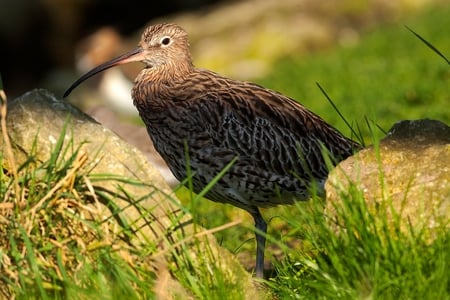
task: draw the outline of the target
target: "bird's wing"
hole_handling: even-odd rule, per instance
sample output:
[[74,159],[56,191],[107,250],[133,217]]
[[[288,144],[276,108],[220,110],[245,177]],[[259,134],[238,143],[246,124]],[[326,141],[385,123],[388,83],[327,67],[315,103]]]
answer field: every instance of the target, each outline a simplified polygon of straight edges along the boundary
[[228,81],[219,85],[202,87],[196,86],[199,90],[195,93],[188,93],[194,96],[183,100],[183,105],[188,105],[193,119],[202,123],[210,139],[208,149],[204,149],[204,160],[208,157],[214,161],[214,157],[239,155],[239,164],[258,175],[270,177],[276,176],[281,183],[285,180],[292,180],[295,176],[308,182],[313,178],[318,179],[324,179],[328,172],[323,157],[323,146],[334,155],[350,155],[351,149],[339,143],[349,143],[346,139],[315,115],[296,102],[280,94],[249,83]]
[[275,92],[254,84],[222,78],[217,75],[204,81],[204,86],[198,87],[202,92],[196,94],[200,97],[190,100],[190,105],[197,106],[193,111],[203,112],[197,117],[209,126],[208,131],[216,146],[223,147],[249,159],[256,166],[282,174],[291,175],[292,171],[302,178],[325,178],[328,171],[323,159],[323,152],[325,148],[337,161],[350,155],[357,144],[343,136],[319,117],[294,100]]

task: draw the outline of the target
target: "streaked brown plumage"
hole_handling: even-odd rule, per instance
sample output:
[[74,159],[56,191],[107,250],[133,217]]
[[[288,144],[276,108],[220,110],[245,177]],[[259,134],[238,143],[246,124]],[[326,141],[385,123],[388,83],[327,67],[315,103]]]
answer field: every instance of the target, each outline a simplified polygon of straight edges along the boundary
[[[145,67],[136,78],[132,96],[140,115],[157,150],[166,161],[176,178],[183,180],[186,176],[186,144],[189,155],[189,163],[194,175],[192,180],[194,191],[199,192],[224,168],[237,156],[236,161],[206,196],[213,201],[228,203],[246,210],[253,216],[259,232],[265,233],[267,228],[258,208],[291,203],[295,200],[305,200],[309,198],[309,187],[314,181],[322,188],[328,172],[322,153],[325,148],[336,162],[349,156],[360,147],[356,142],[346,138],[319,117],[294,100],[255,84],[229,79],[210,71],[196,68],[192,65],[187,34],[182,28],[173,24],[159,24],[147,27],[137,48],[117,58],[98,66],[77,80],[66,92],[65,97],[81,82],[93,75],[116,65],[136,61],[144,62]],[[257,248],[256,276],[263,277],[265,236],[256,232]]]

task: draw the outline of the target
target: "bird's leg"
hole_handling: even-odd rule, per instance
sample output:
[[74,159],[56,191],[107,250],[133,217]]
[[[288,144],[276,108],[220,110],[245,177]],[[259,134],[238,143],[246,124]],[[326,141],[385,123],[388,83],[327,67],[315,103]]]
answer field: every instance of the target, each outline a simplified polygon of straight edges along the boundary
[[263,278],[264,262],[264,258],[265,244],[266,238],[265,236],[267,232],[267,224],[263,218],[260,212],[257,208],[253,208],[255,209],[249,213],[253,216],[255,223],[256,231],[255,231],[257,247],[256,254],[256,277]]

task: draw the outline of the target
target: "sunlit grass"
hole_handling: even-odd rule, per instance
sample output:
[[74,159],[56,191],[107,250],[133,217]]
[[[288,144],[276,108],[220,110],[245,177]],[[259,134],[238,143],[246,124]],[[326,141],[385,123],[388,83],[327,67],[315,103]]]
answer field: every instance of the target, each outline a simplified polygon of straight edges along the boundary
[[[198,226],[190,227],[189,207],[180,206],[178,200],[160,190],[151,182],[144,182],[136,178],[126,178],[120,175],[93,172],[98,152],[87,154],[83,144],[76,144],[70,131],[72,123],[66,123],[46,160],[37,153],[41,139],[36,137],[30,149],[23,149],[24,158],[15,159],[16,144],[8,143],[8,128],[5,121],[5,104],[4,91],[0,89],[2,99],[1,114],[2,151],[0,155],[0,299],[152,299],[156,297],[179,297],[183,299],[191,295],[201,299],[210,299],[218,296],[222,299],[243,299],[248,293],[249,277],[237,263],[230,263],[222,258],[217,260],[217,244],[212,245],[207,232]],[[161,194],[161,200],[175,205],[174,211],[164,209],[168,204],[160,205],[162,210],[154,214],[153,208],[159,207],[159,202],[148,206],[146,200],[152,199],[156,193]],[[134,187],[144,191],[137,196],[132,193]],[[194,199],[202,196],[192,194]]]
[[[362,37],[358,44],[350,48],[341,47],[306,57],[295,57],[287,58],[274,65],[271,74],[258,82],[263,85],[282,92],[300,101],[310,109],[338,128],[347,136],[352,136],[351,131],[332,107],[316,84],[318,82],[350,123],[356,128],[357,122],[367,144],[372,144],[373,139],[381,138],[385,134],[374,125],[378,124],[385,132],[397,121],[402,119],[433,118],[450,123],[450,110],[445,109],[450,101],[450,91],[449,87],[450,71],[446,62],[432,51],[403,26],[407,25],[443,52],[450,49],[450,41],[446,28],[450,28],[450,19],[446,17],[450,12],[450,7],[446,6],[398,23],[384,26]],[[199,223],[207,227],[215,227],[238,218],[243,220],[243,226],[237,226],[215,234],[219,240],[226,248],[242,257],[250,269],[254,258],[254,237],[252,228],[253,220],[247,213],[230,205],[215,203],[202,199],[193,208]],[[277,234],[290,230],[284,221],[285,208],[278,207],[262,211],[269,224],[269,234]],[[188,191],[181,189],[176,193],[185,204],[189,203]],[[372,132],[368,129],[366,117],[372,128]]]
[[[449,299],[449,277],[445,271],[450,267],[448,253],[449,241],[448,230],[440,231],[436,240],[429,244],[425,236],[387,231],[387,221],[375,224],[372,219],[383,220],[382,216],[374,216],[367,211],[360,192],[354,188],[342,197],[343,207],[338,212],[342,220],[343,234],[337,235],[323,216],[322,205],[318,199],[305,203],[299,203],[293,207],[280,207],[262,211],[269,225],[266,257],[276,266],[268,284],[275,298],[290,299]],[[382,27],[362,37],[358,44],[350,48],[341,47],[332,51],[299,58],[293,57],[284,59],[274,66],[272,74],[258,83],[282,92],[298,100],[349,136],[351,132],[316,85],[320,84],[346,118],[355,126],[357,122],[367,144],[378,141],[395,122],[402,119],[433,118],[450,123],[450,111],[444,108],[450,103],[449,86],[450,71],[446,63],[403,26],[408,26],[443,52],[450,47],[448,35],[450,7],[443,7],[397,24]],[[245,212],[228,205],[213,203],[204,199],[192,207],[202,225],[214,227],[237,218],[243,219],[243,226],[234,227],[216,234],[219,241],[239,257],[251,270],[254,266],[255,248],[251,217]],[[187,204],[186,192],[181,191],[177,193]],[[371,129],[366,125],[368,119]]]
[[302,228],[298,235],[307,245],[300,250],[286,251],[286,259],[279,261],[276,265],[277,276],[270,280],[269,286],[273,288],[275,294],[283,299],[448,299],[450,295],[450,278],[447,271],[450,266],[450,252],[446,250],[450,245],[450,236],[445,227],[435,229],[438,234],[436,239],[430,243],[424,230],[416,228],[408,233],[402,233],[399,227],[400,223],[390,223],[387,218],[388,206],[380,209],[376,214],[368,212],[362,193],[355,186],[351,186],[349,191],[341,195],[341,201],[335,205],[340,222],[336,225],[324,216],[322,206],[317,202],[311,202],[308,210],[301,206],[297,206],[294,213],[286,215],[288,223],[294,228]]
[[[431,243],[420,229],[404,233],[383,222],[383,210],[376,217],[367,210],[360,191],[353,185],[347,193],[341,195],[341,205],[336,207],[340,231],[323,216],[323,201],[313,197],[312,201],[262,211],[269,225],[266,259],[272,261],[274,269],[267,282],[269,298],[280,299],[450,299],[450,285],[448,271],[450,267],[450,240],[448,230],[439,230]],[[6,297],[14,294],[18,298],[131,299],[154,298],[155,272],[140,265],[132,265],[118,252],[106,245],[98,245],[89,251],[68,232],[55,230],[69,222],[78,222],[80,230],[87,225],[93,235],[104,235],[102,220],[82,220],[84,201],[91,201],[91,191],[84,180],[90,176],[82,171],[83,157],[73,145],[63,144],[61,138],[49,160],[38,165],[31,155],[27,162],[19,166],[17,176],[5,169],[1,170],[0,192],[2,209],[9,209],[19,191],[27,191],[27,202],[18,209],[11,210],[0,218],[1,238],[6,243],[0,246],[0,293]],[[450,122],[448,83],[450,75],[448,65],[401,25],[391,25],[371,33],[352,48],[342,48],[334,52],[318,54],[307,58],[286,58],[275,67],[272,75],[259,83],[294,97],[349,135],[350,131],[331,107],[316,85],[318,81],[349,121],[358,122],[368,140],[377,141],[383,134],[370,132],[365,125],[365,115],[387,130],[396,120],[428,117]],[[214,255],[207,247],[198,250],[205,255],[193,268],[193,256],[184,245],[174,252],[174,263],[169,271],[195,299],[239,299],[244,297],[244,287],[237,277],[234,281],[218,266],[209,264]],[[239,218],[243,220],[242,225],[218,232],[216,236],[223,245],[243,260],[250,270],[254,265],[255,247],[252,218],[245,212],[231,206],[200,199],[190,203],[195,196],[184,188],[177,192],[189,212],[193,212],[197,223],[211,228]],[[450,48],[448,34],[450,9],[444,7],[404,23],[444,52]],[[143,251],[132,249],[136,261],[154,251],[157,246],[149,244]],[[69,178],[75,193],[61,181]],[[90,180],[120,180],[113,176]],[[105,201],[109,201],[107,194],[98,193]],[[81,168],[76,172],[70,173],[78,164]],[[68,159],[63,159],[61,153],[69,154]],[[206,245],[194,244],[193,248]]]
[[[432,9],[426,13],[388,25],[383,26],[362,36],[358,43],[350,47],[340,47],[305,57],[292,57],[284,59],[275,64],[269,76],[259,81],[263,85],[282,92],[299,101],[350,137],[350,132],[347,127],[325,99],[315,82],[320,84],[347,118],[355,123],[364,124],[364,117],[373,120],[387,131],[396,121],[404,119],[430,118],[440,120],[446,123],[450,123],[450,110],[444,109],[450,102],[450,71],[446,62],[432,51],[407,29],[406,25],[426,39],[449,57],[450,41],[447,28],[450,28],[450,5]],[[362,126],[364,136],[370,140],[370,133]]]
[[[450,123],[450,111],[444,108],[450,103],[449,92],[450,71],[446,62],[403,26],[408,26],[443,52],[450,49],[450,42],[446,28],[450,28],[449,7],[443,7],[394,25],[385,26],[364,36],[357,45],[350,48],[342,47],[329,52],[315,54],[306,58],[286,58],[274,66],[271,75],[259,81],[263,85],[282,92],[298,100],[349,136],[351,132],[317,87],[316,81],[322,86],[342,113],[353,125],[357,122],[368,145],[385,135],[374,123],[386,131],[397,121],[402,119],[433,118]],[[266,256],[275,263],[275,272],[270,284],[276,296],[281,298],[320,299],[376,298],[381,299],[402,298],[444,299],[449,297],[449,276],[443,271],[450,266],[444,249],[449,246],[448,232],[442,232],[432,244],[428,245],[421,236],[392,235],[386,231],[381,238],[375,229],[369,227],[359,240],[352,236],[337,237],[321,217],[320,206],[311,208],[309,204],[299,203],[294,207],[280,207],[262,211],[269,224],[269,240]],[[215,234],[223,245],[239,256],[249,269],[253,267],[255,250],[251,219],[245,212],[227,205],[223,205],[204,200],[194,208],[201,223],[206,226],[216,226],[237,218],[244,219],[244,225]],[[361,215],[365,208],[356,190],[343,198],[346,205],[361,208],[359,212],[343,211],[344,218],[355,226],[355,235],[363,228],[357,228],[370,221],[366,215]],[[178,195],[183,199],[187,199],[182,190]],[[371,123],[372,131],[368,129],[366,118]],[[390,248],[397,249],[393,254],[388,253]],[[441,285],[438,289],[431,288],[435,284]],[[419,258],[416,253],[424,253]],[[380,238],[385,240],[381,245]]]
[[[153,293],[154,269],[141,266],[143,257],[135,254],[139,250],[126,242],[129,228],[118,231],[110,218],[106,218],[97,201],[107,204],[119,195],[104,191],[93,196],[92,191],[99,179],[90,179],[86,155],[79,151],[80,145],[74,148],[73,141],[65,142],[65,128],[61,134],[48,160],[39,162],[32,152],[26,161],[17,166],[17,173],[13,175],[10,167],[0,169],[0,241],[0,295],[5,298],[16,297],[20,299],[60,299],[64,298],[88,299],[92,297],[103,299],[113,299],[124,297],[131,299],[144,298],[151,298]],[[1,166],[10,160],[8,156],[2,155],[0,159]],[[121,179],[130,184],[140,184],[130,179]],[[102,178],[109,181],[118,180],[113,176]],[[144,251],[157,248],[150,243]],[[15,181],[19,186],[15,187]]]

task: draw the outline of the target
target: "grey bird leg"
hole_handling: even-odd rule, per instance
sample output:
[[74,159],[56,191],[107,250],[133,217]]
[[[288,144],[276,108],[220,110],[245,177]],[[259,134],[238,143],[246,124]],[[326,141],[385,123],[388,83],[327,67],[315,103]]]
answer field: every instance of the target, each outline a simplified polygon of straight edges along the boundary
[[265,236],[267,232],[267,224],[263,218],[259,210],[255,206],[254,208],[255,210],[249,213],[253,216],[255,223],[256,231],[255,233],[257,246],[256,255],[256,277],[263,278],[264,264],[264,258],[265,244],[266,238]]

